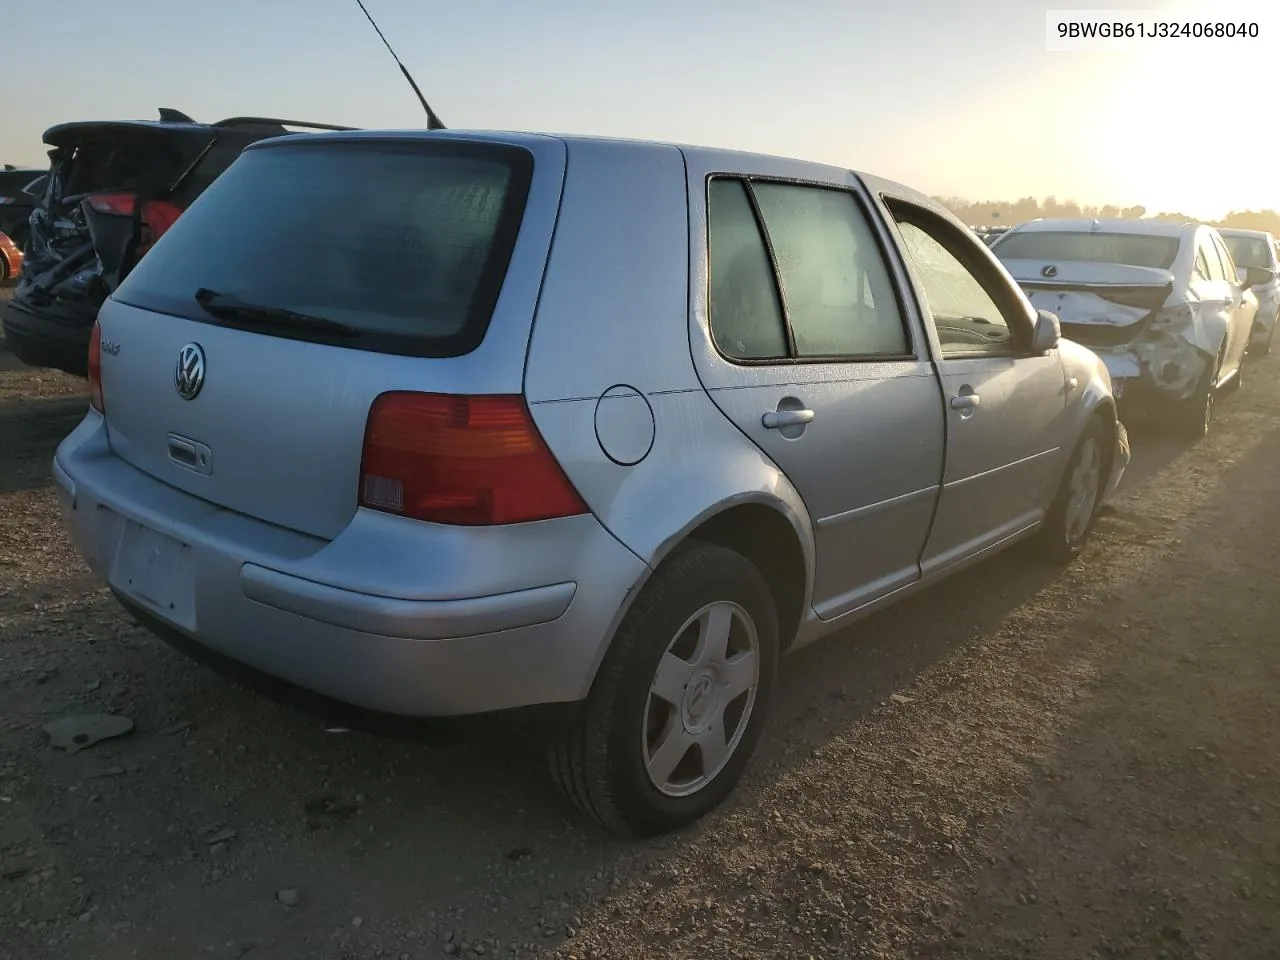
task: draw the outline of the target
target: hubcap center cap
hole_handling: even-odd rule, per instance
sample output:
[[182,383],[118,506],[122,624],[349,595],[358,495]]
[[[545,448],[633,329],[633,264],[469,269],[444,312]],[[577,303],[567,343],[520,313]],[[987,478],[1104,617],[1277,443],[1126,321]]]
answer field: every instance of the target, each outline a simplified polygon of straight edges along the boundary
[[687,729],[693,731],[701,727],[714,718],[717,698],[715,676],[709,671],[703,671],[694,676],[685,689],[682,706],[683,720]]

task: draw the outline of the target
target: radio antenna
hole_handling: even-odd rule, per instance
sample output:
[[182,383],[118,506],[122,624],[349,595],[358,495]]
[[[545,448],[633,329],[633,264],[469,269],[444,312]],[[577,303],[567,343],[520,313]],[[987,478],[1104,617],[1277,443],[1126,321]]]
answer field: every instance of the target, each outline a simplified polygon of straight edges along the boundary
[[434,130],[445,129],[443,124],[430,106],[408,70],[399,58],[370,14],[362,0],[355,0],[394,60],[420,102],[427,116],[427,130]]

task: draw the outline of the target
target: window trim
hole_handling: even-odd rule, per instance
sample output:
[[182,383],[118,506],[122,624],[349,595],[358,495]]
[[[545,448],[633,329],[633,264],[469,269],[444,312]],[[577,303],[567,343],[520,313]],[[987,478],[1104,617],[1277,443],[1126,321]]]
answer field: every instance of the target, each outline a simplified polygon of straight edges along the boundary
[[[795,358],[799,355],[781,271],[778,262],[774,245],[766,224],[755,193],[748,181],[741,180],[737,183],[746,197],[758,234],[764,245],[779,311],[788,358]],[[708,214],[708,252],[710,248],[710,219]],[[710,263],[708,259],[708,292],[710,289]],[[708,293],[708,320],[710,329],[710,302]],[[708,199],[712,187],[708,184]],[[770,358],[758,358],[765,360]]]
[[1227,282],[1233,285],[1238,285],[1238,268],[1231,253],[1224,240],[1220,235],[1209,234],[1218,252],[1218,256],[1225,274]]
[[1210,273],[1208,257],[1204,247],[1203,241],[1198,241],[1195,246],[1196,253],[1193,263],[1193,273],[1197,275],[1206,282],[1213,282]]
[[[706,175],[704,185],[704,211],[703,250],[708,252],[703,301],[706,309],[708,333],[713,347],[720,358],[735,366],[750,367],[856,363],[863,364],[920,361],[920,348],[909,321],[908,304],[891,267],[893,252],[887,249],[884,238],[876,228],[876,212],[855,187],[808,179],[717,170]],[[814,188],[844,193],[853,199],[856,209],[863,216],[885,270],[910,352],[894,354],[845,354],[814,356],[798,356],[790,313],[772,241],[752,187],[756,183]],[[737,358],[729,356],[717,341],[711,320],[710,279],[710,191],[713,180],[738,180],[746,194],[769,260],[774,290],[780,305],[788,356],[769,358]]]
[[[963,256],[916,222],[918,228],[924,230],[971,274],[991,299],[1016,339],[1009,342],[1006,349],[996,351],[980,348],[968,351],[947,352],[943,345],[932,310],[912,282],[912,293],[923,321],[931,328],[937,343],[939,363],[950,360],[1023,359],[1039,356],[1030,349],[1034,326],[1016,295],[995,271],[994,265],[978,256],[970,256],[975,251],[964,249],[964,242],[982,242],[961,240]],[[965,232],[939,213],[916,201],[887,192],[880,192],[879,197],[901,242],[900,219],[894,208],[908,208],[952,231],[956,237],[966,237]],[[902,256],[910,278],[915,269],[903,247]],[[1010,311],[1016,312],[1016,321],[1010,320]],[[999,294],[990,288],[994,280]],[[986,252],[995,258],[988,247]]]

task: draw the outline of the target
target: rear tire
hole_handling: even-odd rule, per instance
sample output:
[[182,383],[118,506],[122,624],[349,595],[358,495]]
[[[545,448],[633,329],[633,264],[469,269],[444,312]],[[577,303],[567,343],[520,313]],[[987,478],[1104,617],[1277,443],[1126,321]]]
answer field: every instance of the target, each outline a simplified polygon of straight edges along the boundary
[[1065,564],[1076,558],[1084,548],[1097,518],[1110,465],[1107,430],[1098,418],[1094,416],[1086,427],[1065,470],[1056,496],[1039,535],[1039,544],[1042,555],[1051,562]]
[[1207,436],[1210,430],[1214,410],[1215,392],[1211,389],[1202,388],[1198,389],[1196,394],[1182,402],[1175,416],[1173,425],[1177,433],[1186,439],[1194,441],[1202,439]]
[[1198,441],[1208,435],[1212,422],[1219,378],[1225,353],[1225,344],[1218,356],[1214,367],[1206,371],[1195,393],[1190,397],[1180,402],[1172,413],[1172,426],[1178,435],[1190,441]]
[[1246,349],[1246,353],[1242,356],[1236,373],[1223,391],[1227,394],[1233,394],[1239,391],[1243,387],[1247,363],[1250,358],[1250,353]]
[[758,568],[742,555],[717,545],[692,541],[678,549],[652,576],[626,615],[599,670],[590,694],[550,743],[549,759],[553,777],[569,801],[612,833],[627,836],[654,835],[692,823],[719,805],[738,783],[759,739],[775,684],[779,651],[778,617],[768,582]]

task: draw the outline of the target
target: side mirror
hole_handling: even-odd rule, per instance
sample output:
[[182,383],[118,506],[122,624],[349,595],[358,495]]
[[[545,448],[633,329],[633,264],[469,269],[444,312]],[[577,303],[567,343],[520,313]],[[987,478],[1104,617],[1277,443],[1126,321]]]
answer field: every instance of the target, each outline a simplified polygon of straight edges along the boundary
[[1264,285],[1275,280],[1277,275],[1275,271],[1262,267],[1251,266],[1243,268],[1239,271],[1242,285],[1252,287]]
[[1038,310],[1031,341],[1032,352],[1039,354],[1045,354],[1057,347],[1061,339],[1061,330],[1059,318],[1054,314],[1045,310]]

